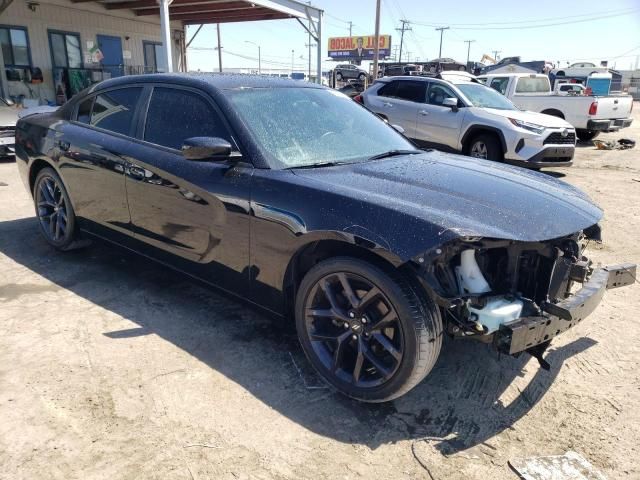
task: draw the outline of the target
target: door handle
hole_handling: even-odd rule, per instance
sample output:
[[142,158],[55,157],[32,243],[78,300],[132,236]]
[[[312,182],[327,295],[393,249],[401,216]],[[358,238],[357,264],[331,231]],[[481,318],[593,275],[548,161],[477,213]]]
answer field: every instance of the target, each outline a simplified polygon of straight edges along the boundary
[[128,168],[128,172],[129,176],[130,176],[137,179],[144,179],[145,177],[145,169],[141,167],[134,165],[130,165]]
[[419,110],[419,112],[418,113],[423,116],[428,116],[429,114],[429,112],[425,110]]
[[394,105],[388,102],[383,102],[383,106],[386,107],[391,107]]
[[70,148],[70,143],[64,141],[58,140],[57,139],[54,143],[54,145],[60,149],[62,151],[68,151]]

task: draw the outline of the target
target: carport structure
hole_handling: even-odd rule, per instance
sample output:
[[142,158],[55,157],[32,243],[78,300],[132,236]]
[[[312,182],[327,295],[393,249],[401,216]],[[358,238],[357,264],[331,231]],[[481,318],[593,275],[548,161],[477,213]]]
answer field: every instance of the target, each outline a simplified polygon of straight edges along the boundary
[[[72,0],[73,3],[92,1],[102,4],[107,10],[124,9],[131,9],[136,16],[159,15],[161,20],[162,40],[169,70],[172,71],[171,37],[170,20],[179,20],[183,25],[210,24],[285,19],[296,19],[311,35],[316,42],[317,48],[317,60],[318,82],[321,82],[322,43],[322,22],[323,10],[294,0],[238,0],[234,1],[222,0]],[[308,21],[308,25],[303,21]]]

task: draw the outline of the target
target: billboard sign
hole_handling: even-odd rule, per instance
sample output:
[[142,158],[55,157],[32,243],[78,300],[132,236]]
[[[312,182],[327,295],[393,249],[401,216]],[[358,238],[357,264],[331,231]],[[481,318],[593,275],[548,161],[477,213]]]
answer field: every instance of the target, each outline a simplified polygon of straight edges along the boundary
[[[332,37],[328,39],[328,54],[332,59],[339,60],[352,60],[356,61],[367,60],[373,60],[374,56],[375,36],[370,34],[369,36],[339,37]],[[390,56],[391,44],[391,35],[379,35],[379,57],[384,58]]]

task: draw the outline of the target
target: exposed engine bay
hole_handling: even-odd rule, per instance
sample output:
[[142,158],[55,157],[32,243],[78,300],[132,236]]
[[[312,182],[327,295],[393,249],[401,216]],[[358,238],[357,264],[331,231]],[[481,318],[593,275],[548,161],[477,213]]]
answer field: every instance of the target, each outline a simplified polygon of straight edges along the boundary
[[600,228],[597,224],[587,229],[561,238],[538,242],[524,242],[478,238],[462,238],[428,252],[417,258],[423,283],[441,307],[446,325],[446,331],[455,338],[471,338],[493,344],[498,351],[516,356],[524,351],[537,358],[544,369],[549,367],[542,357],[552,338],[580,322],[595,309],[606,289],[628,285],[635,281],[636,266],[632,264],[595,268],[584,252],[589,241],[601,242]]

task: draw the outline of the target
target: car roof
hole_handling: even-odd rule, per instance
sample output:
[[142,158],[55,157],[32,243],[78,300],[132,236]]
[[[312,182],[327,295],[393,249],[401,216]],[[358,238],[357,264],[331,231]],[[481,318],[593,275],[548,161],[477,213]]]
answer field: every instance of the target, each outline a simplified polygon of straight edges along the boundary
[[222,90],[246,88],[327,88],[318,84],[298,81],[286,78],[274,77],[263,75],[233,74],[220,73],[173,73],[169,74],[154,74],[136,75],[119,77],[103,81],[90,88],[89,93],[115,87],[144,83],[171,83],[197,88],[207,87],[216,90]]

